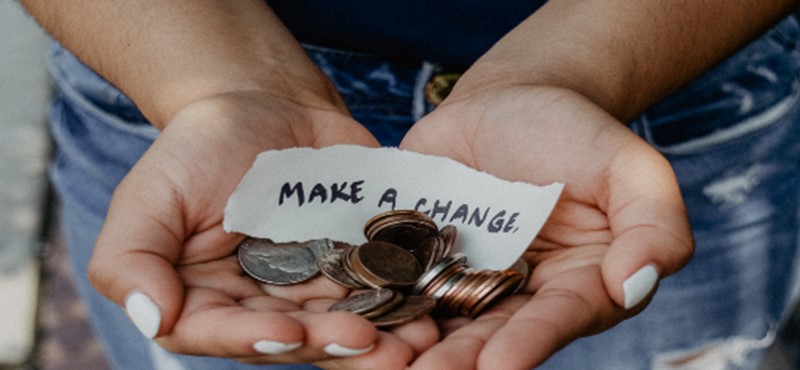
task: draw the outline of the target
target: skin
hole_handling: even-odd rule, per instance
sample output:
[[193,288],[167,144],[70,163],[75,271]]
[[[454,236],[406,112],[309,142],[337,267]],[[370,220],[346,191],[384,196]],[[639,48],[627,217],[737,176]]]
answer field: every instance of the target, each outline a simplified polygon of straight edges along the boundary
[[[349,292],[322,278],[294,287],[261,287],[245,277],[231,257],[242,236],[222,231],[224,204],[258,152],[299,146],[318,147],[344,143],[376,147],[378,142],[350,116],[333,87],[265,4],[258,0],[216,1],[59,1],[27,0],[22,2],[49,33],[133,99],[162,134],[115,191],[89,270],[91,281],[102,294],[121,305],[132,291],[144,292],[157,304],[163,317],[155,340],[168,351],[234,358],[248,363],[311,362],[327,368],[359,368],[520,369],[533,367],[576,338],[602,331],[643,310],[649,298],[631,309],[624,309],[623,282],[643,266],[653,264],[662,278],[679,270],[693,254],[692,238],[674,175],[665,159],[628,130],[623,123],[753,39],[794,7],[790,1],[551,1],[506,36],[466,72],[448,98],[431,114],[415,125],[400,145],[404,149],[452,158],[505,179],[535,183],[564,182],[567,187],[551,217],[524,257],[537,268],[523,294],[507,299],[476,320],[457,319],[437,324],[429,317],[384,333],[356,315],[324,312],[326,307]],[[251,347],[258,340],[304,343],[300,349],[280,355],[263,356]],[[361,356],[335,358],[322,351],[330,342],[351,348],[375,348]]]

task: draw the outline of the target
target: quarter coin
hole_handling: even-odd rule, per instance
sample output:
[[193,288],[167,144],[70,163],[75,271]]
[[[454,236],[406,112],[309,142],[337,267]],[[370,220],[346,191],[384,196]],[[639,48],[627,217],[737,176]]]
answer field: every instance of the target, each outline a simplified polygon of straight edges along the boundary
[[319,273],[314,253],[302,243],[293,242],[285,243],[276,243],[268,239],[248,237],[239,245],[238,258],[241,266],[247,274],[259,281],[276,285],[287,285],[300,283],[310,279]]
[[311,240],[302,244],[311,251],[317,258],[327,251],[335,248],[335,243],[331,239],[323,238],[324,239]]

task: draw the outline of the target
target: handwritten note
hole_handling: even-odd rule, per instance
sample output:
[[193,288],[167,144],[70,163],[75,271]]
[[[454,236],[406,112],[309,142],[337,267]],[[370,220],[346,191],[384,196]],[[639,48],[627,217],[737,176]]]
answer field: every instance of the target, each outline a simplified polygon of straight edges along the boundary
[[455,250],[466,254],[470,265],[477,268],[503,269],[511,265],[524,251],[539,231],[555,205],[563,186],[560,182],[543,186],[502,180],[489,174],[477,171],[451,159],[424,155],[392,148],[371,148],[343,145],[320,149],[300,148],[264,152],[260,154],[229,200],[225,211],[224,228],[230,232],[240,232],[251,236],[268,238],[280,242],[327,238],[358,244],[366,241],[363,231],[364,223],[378,213],[398,209],[414,209],[428,214],[440,227],[451,224],[457,227],[458,235]]

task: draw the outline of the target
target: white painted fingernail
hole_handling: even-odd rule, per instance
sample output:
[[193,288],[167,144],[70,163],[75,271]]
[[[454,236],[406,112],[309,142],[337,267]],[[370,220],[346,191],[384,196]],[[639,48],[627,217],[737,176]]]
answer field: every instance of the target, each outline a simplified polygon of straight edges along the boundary
[[370,352],[374,348],[374,344],[370,344],[367,348],[355,349],[342,346],[335,343],[331,343],[324,348],[324,350],[327,354],[338,357],[347,357],[354,356]]
[[287,343],[277,342],[273,341],[261,340],[253,344],[253,349],[260,353],[270,355],[274,355],[286,353],[294,350],[300,347],[302,344],[301,342]]
[[635,306],[648,296],[655,286],[658,280],[658,273],[654,265],[648,264],[640,269],[623,282],[624,300],[624,308],[629,309]]
[[159,308],[148,296],[141,292],[137,291],[133,291],[125,298],[125,305],[126,311],[130,319],[143,335],[150,339],[154,339],[159,330],[161,318],[161,313]]

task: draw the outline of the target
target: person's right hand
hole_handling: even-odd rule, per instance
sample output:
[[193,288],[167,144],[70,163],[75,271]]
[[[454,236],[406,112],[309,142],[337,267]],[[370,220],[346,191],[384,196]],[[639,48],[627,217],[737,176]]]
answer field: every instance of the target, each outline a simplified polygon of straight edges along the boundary
[[443,339],[416,359],[412,369],[528,369],[538,366],[557,351],[578,338],[599,333],[642,311],[654,293],[660,279],[676,272],[689,261],[693,251],[692,235],[677,181],[668,162],[654,149],[589,99],[570,90],[549,86],[494,84],[456,85],[451,95],[433,112],[416,124],[404,139],[401,148],[426,154],[450,157],[478,170],[509,180],[541,185],[562,181],[565,188],[547,221],[523,256],[532,268],[530,281],[520,292],[504,299],[473,320],[455,318],[442,321]]
[[438,341],[438,330],[431,319],[423,319],[388,332],[378,331],[370,322],[354,314],[324,312],[331,303],[347,294],[347,290],[324,278],[291,287],[263,287],[244,275],[236,260],[235,250],[243,235],[226,233],[222,226],[224,208],[229,197],[258,154],[265,150],[302,146],[319,147],[336,144],[378,145],[375,139],[338,104],[323,107],[305,106],[299,102],[255,92],[225,94],[194,102],[179,111],[152,146],[125,178],[115,192],[89,268],[90,278],[97,289],[111,300],[125,307],[131,319],[144,334],[169,351],[186,354],[234,358],[251,363],[300,363],[313,362],[325,367],[386,369],[403,368],[418,354]]

